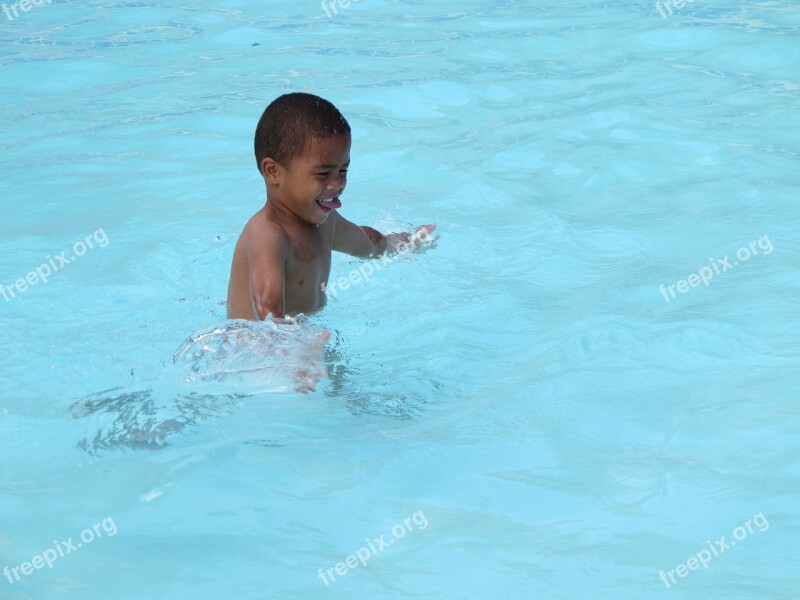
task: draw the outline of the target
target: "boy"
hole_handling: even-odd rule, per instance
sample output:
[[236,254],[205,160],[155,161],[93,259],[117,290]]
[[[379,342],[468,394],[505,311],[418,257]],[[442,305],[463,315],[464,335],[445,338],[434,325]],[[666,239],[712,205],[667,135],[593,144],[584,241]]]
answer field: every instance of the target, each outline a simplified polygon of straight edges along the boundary
[[303,313],[307,315],[322,309],[326,300],[325,290],[330,272],[332,250],[363,258],[375,258],[399,251],[400,246],[421,247],[420,239],[436,229],[434,224],[419,227],[410,233],[392,233],[385,235],[369,227],[360,227],[348,221],[336,211],[343,205],[339,199],[345,189],[351,142],[350,126],[333,104],[317,96],[303,93],[291,93],[279,97],[266,108],[258,124],[255,136],[256,161],[267,186],[267,203],[247,223],[235,247],[228,289],[227,314],[229,319],[265,320],[270,313],[275,320]]

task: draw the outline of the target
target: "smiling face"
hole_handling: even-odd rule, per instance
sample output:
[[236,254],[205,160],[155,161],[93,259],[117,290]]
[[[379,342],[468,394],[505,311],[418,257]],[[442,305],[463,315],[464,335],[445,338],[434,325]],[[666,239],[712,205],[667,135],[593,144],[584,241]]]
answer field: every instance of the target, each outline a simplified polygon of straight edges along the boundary
[[261,168],[267,184],[269,203],[288,211],[306,223],[317,225],[324,223],[332,211],[342,205],[338,198],[344,191],[350,159],[351,136],[347,134],[312,140],[302,154],[293,158],[286,167],[269,158],[262,160]]

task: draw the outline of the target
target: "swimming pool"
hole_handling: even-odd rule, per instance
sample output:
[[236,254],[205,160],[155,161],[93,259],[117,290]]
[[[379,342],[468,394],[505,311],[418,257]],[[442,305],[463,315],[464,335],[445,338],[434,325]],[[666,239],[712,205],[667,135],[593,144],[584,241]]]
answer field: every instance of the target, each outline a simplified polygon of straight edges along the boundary
[[[267,5],[253,1],[175,3],[86,1],[30,4],[0,18],[2,113],[0,277],[3,332],[0,494],[0,597],[12,600],[347,598],[796,598],[798,594],[798,294],[798,181],[799,11],[789,0],[740,4],[704,0],[660,10],[651,3],[394,2],[365,0],[334,12],[316,2]],[[264,200],[250,145],[257,118],[275,95],[296,90],[315,92],[337,104],[353,127],[352,165],[342,213],[355,222],[385,230],[436,220],[442,238],[431,252],[403,257],[339,294],[313,322],[333,332],[328,354],[331,374],[313,394],[213,394],[202,388],[176,391],[160,374],[188,335],[222,321],[231,252],[243,224]],[[345,276],[360,264],[338,255],[332,275]]]

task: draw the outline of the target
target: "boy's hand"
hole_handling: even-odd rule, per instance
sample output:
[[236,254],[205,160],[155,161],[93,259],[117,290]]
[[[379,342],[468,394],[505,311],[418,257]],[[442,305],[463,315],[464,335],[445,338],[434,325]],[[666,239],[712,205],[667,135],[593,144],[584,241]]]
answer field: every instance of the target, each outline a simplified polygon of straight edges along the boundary
[[386,235],[387,243],[387,252],[392,253],[401,253],[411,251],[423,251],[434,245],[436,239],[430,235],[436,228],[436,223],[416,227],[412,232],[396,233],[391,233]]
[[385,254],[393,254],[410,251],[420,251],[431,247],[437,240],[430,235],[436,228],[435,223],[417,227],[411,232],[383,234],[372,227],[355,225],[334,211],[335,227],[333,245],[331,249],[361,258],[376,258]]
[[294,372],[295,386],[295,390],[301,393],[305,393],[315,390],[318,380],[329,376],[324,359],[324,348],[331,336],[330,332],[326,330],[321,330],[318,334],[314,336],[309,340],[308,345],[309,350],[306,357],[307,366]]

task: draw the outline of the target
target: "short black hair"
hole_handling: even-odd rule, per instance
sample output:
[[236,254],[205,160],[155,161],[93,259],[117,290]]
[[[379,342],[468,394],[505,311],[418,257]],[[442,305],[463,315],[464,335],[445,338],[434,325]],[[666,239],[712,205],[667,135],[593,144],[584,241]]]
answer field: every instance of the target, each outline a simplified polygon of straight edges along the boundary
[[269,157],[282,165],[287,166],[291,159],[302,154],[313,139],[322,139],[337,135],[349,134],[351,130],[349,124],[337,108],[330,102],[316,95],[305,93],[289,93],[276,98],[265,110],[260,119],[256,129],[254,144],[255,154],[259,171],[263,159]]

